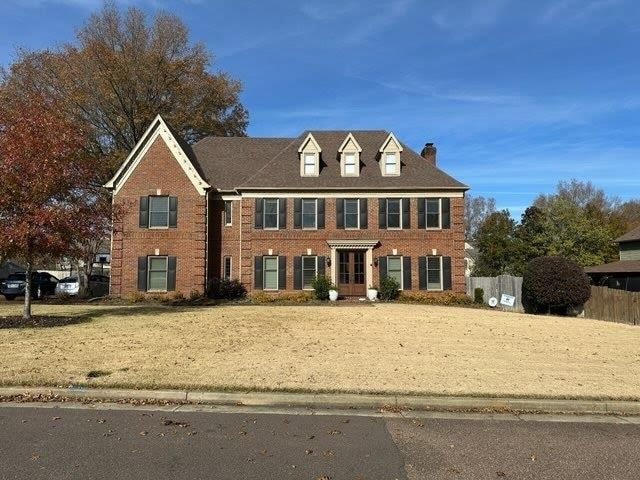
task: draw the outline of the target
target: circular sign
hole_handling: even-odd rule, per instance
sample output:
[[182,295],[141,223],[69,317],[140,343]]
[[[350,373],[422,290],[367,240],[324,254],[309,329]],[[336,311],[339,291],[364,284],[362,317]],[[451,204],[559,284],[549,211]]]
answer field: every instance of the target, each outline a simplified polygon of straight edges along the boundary
[[496,297],[491,297],[488,302],[489,306],[492,307],[496,307],[498,303],[498,301]]

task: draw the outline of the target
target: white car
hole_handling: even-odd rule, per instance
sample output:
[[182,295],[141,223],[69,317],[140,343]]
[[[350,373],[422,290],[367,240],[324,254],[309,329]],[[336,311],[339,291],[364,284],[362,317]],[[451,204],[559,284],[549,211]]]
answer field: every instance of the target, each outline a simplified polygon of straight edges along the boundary
[[[89,295],[92,297],[98,297],[107,295],[109,288],[109,277],[102,275],[91,275],[89,279]],[[75,277],[67,277],[60,280],[57,285],[55,291],[56,295],[65,294],[72,296],[78,295],[79,291],[79,283],[78,278],[74,276]]]

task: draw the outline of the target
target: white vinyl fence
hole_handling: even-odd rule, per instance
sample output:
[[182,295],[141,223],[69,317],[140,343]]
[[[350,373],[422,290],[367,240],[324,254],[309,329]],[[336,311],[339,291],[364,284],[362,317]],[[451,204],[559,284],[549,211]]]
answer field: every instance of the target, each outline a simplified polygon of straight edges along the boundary
[[[467,280],[467,294],[473,298],[475,288],[482,288],[484,291],[483,300],[487,305],[491,297],[495,297],[498,302],[498,307],[507,310],[523,312],[524,310],[522,303],[522,277],[516,277],[508,275],[503,275],[495,277],[469,277]],[[513,307],[508,306],[500,303],[503,295],[506,295],[515,297],[515,302]]]

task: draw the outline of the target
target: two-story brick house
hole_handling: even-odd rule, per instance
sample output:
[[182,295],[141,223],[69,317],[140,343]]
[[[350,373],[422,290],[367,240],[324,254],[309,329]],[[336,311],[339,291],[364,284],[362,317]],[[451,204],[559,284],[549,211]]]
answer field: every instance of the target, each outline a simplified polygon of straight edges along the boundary
[[125,213],[115,227],[112,239],[111,295],[121,295],[132,292],[204,291],[209,278],[237,278],[250,290],[280,291],[309,289],[315,275],[328,275],[337,286],[341,295],[364,295],[368,286],[377,285],[382,274],[396,278],[404,290],[465,292],[463,205],[467,187],[437,168],[435,146],[427,144],[420,155],[401,143],[392,133],[380,130],[360,131],[307,131],[294,138],[207,137],[190,147],[158,116],[106,187],[112,190],[114,203],[123,206]]

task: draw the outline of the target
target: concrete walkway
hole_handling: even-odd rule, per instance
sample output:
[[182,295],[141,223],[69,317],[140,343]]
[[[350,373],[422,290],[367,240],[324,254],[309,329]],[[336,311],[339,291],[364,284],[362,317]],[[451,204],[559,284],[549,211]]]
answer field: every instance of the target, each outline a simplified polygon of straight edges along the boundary
[[543,413],[640,415],[640,402],[628,401],[507,398],[432,396],[419,396],[297,393],[271,392],[209,392],[178,390],[141,390],[119,389],[63,388],[31,387],[0,387],[0,398],[5,400],[26,401],[51,401],[82,400],[187,404],[246,406],[271,408],[284,407],[293,408],[368,410],[395,412],[410,411],[437,411]]

